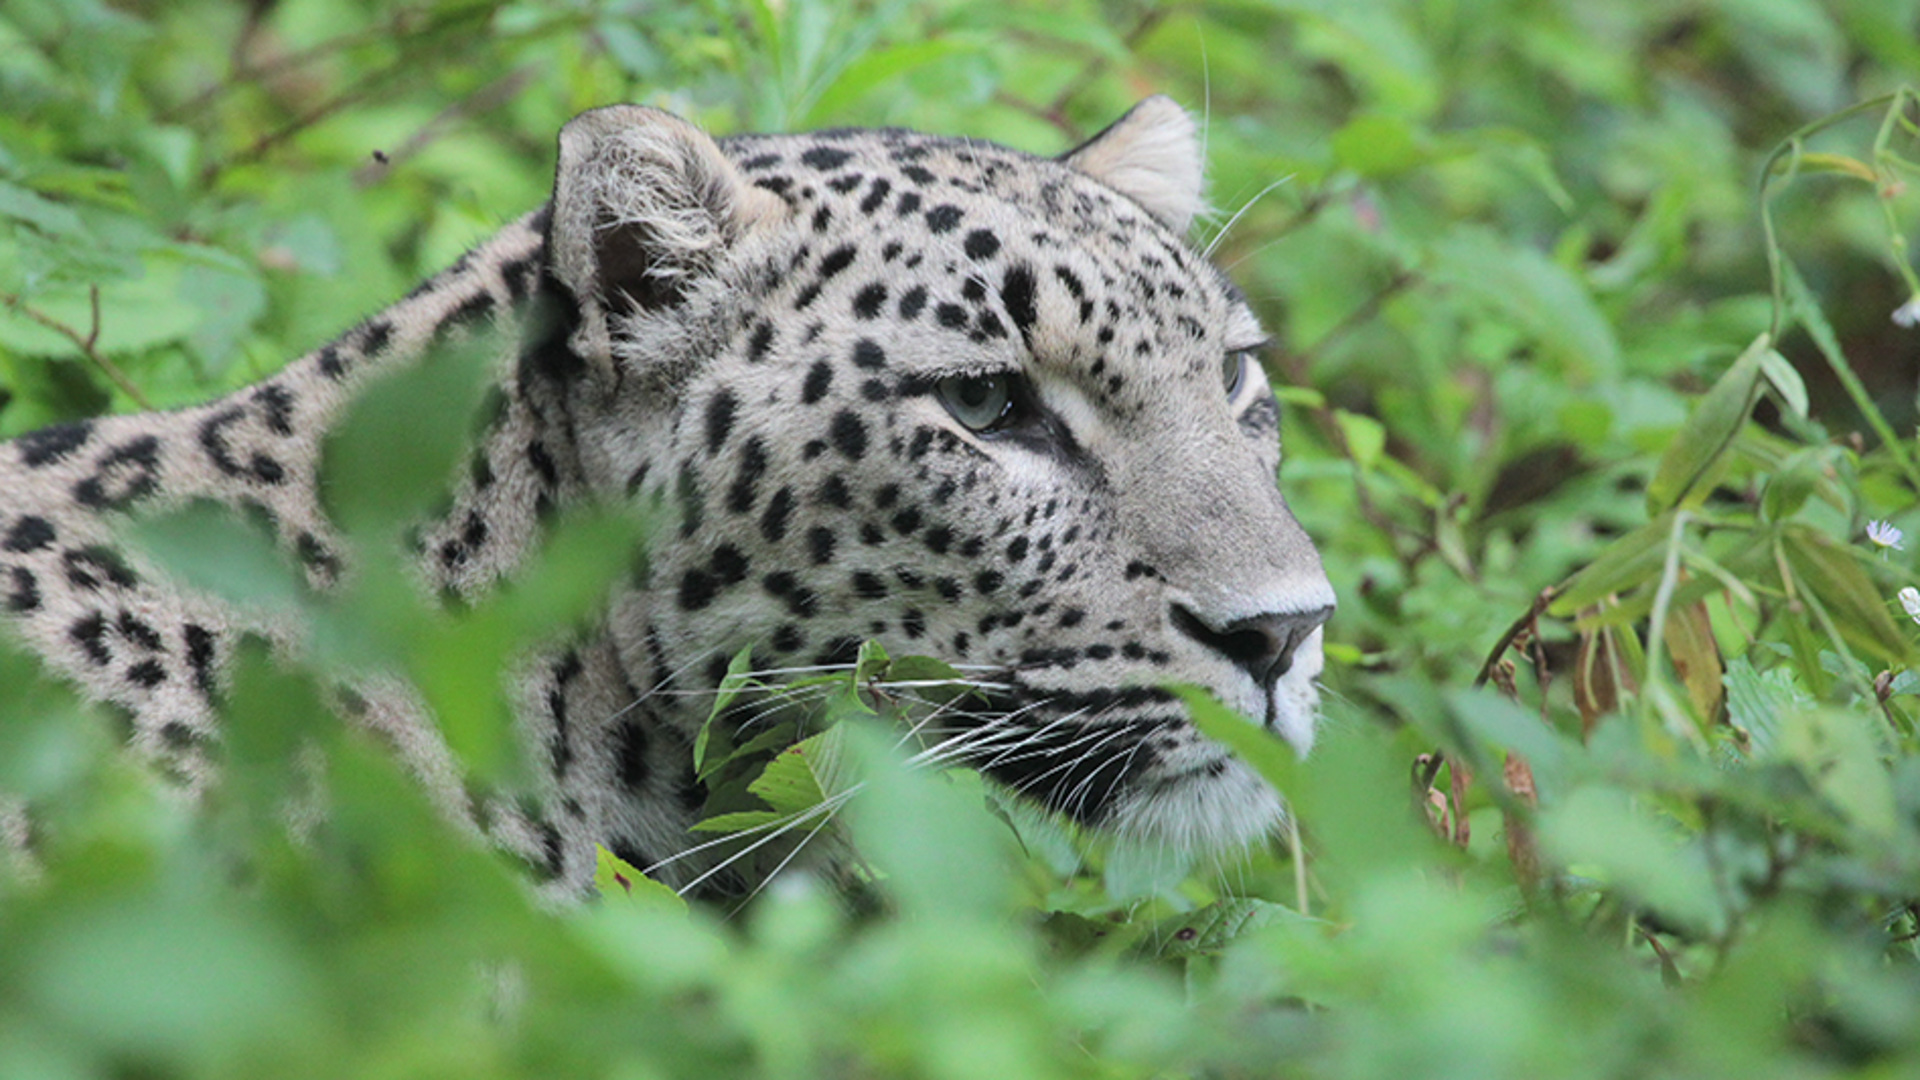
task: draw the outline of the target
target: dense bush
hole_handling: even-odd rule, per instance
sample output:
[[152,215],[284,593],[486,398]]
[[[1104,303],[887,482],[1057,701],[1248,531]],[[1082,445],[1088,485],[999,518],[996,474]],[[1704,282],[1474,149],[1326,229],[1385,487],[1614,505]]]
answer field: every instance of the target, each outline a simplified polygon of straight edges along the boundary
[[[8,0],[0,26],[0,437],[80,414],[197,402],[259,377],[382,305],[545,194],[557,127],[578,109],[620,99],[662,104],[719,131],[885,123],[980,135],[1039,152],[1067,148],[1152,90],[1204,109],[1218,217],[1201,231],[1276,329],[1291,504],[1321,544],[1342,605],[1329,630],[1328,730],[1305,764],[1201,702],[1205,722],[1288,792],[1301,834],[1227,866],[1185,867],[1067,834],[965,776],[899,768],[884,727],[850,715],[834,751],[864,785],[838,816],[871,871],[852,884],[787,873],[740,911],[689,910],[609,863],[604,901],[586,910],[542,911],[513,867],[451,835],[389,759],[325,718],[311,674],[248,663],[233,693],[228,784],[192,813],[112,750],[111,727],[17,657],[0,655],[0,785],[40,807],[45,865],[0,874],[0,1076],[460,1075],[1397,1076],[1900,1075],[1920,1066],[1920,627],[1913,558],[1888,528],[1920,535],[1915,398],[1920,291],[1910,262],[1920,10],[1915,1],[1226,3],[428,2],[402,7],[334,0],[185,5]],[[394,607],[372,544],[361,590],[320,606],[325,641],[392,641],[478,768],[511,771],[493,688],[511,642],[587,608],[612,571],[576,554],[632,539],[625,521],[572,522],[521,591],[462,622]],[[306,604],[244,536],[192,519],[155,524],[147,540],[224,589]],[[389,397],[344,437],[349,472],[399,423],[430,446],[464,431],[463,410],[395,407]],[[328,823],[296,842],[277,821],[322,758]],[[414,507],[370,498],[357,519],[373,533]]]

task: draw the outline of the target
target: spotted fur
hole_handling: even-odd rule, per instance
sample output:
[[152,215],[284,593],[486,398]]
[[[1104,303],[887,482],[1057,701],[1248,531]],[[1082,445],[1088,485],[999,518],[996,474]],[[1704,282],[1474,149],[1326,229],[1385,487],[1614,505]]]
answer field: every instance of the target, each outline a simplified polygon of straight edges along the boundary
[[[88,693],[132,714],[131,746],[197,791],[213,782],[219,703],[241,637],[293,641],[291,628],[178,588],[125,553],[115,531],[127,515],[204,499],[262,513],[316,590],[336,584],[348,558],[317,497],[319,440],[364,385],[466,327],[490,323],[519,344],[503,364],[495,418],[452,487],[452,510],[421,532],[421,570],[441,591],[477,598],[522,564],[556,511],[574,503],[642,501],[670,508],[675,522],[649,553],[646,576],[616,590],[597,629],[535,661],[516,687],[523,732],[542,770],[537,799],[512,801],[472,792],[416,694],[379,678],[340,688],[340,711],[386,737],[444,806],[569,890],[591,879],[596,842],[645,867],[690,846],[687,828],[705,793],[690,773],[690,742],[706,703],[660,690],[709,685],[745,644],[769,667],[845,662],[863,638],[988,669],[997,691],[969,760],[1042,803],[1149,843],[1216,851],[1263,835],[1279,817],[1277,795],[1193,728],[1163,683],[1197,683],[1304,749],[1312,742],[1322,623],[1334,602],[1316,553],[1275,488],[1277,407],[1258,365],[1237,361],[1264,337],[1240,293],[1182,238],[1202,199],[1193,122],[1166,98],[1152,98],[1063,160],[1041,159],[988,143],[885,129],[712,139],[672,116],[636,106],[592,110],[562,130],[554,197],[400,301],[261,383],[199,408],[63,424],[0,447],[0,603],[31,647]],[[988,431],[961,424],[941,388],[986,375],[1013,380],[1019,415]],[[677,882],[701,872],[687,859],[660,872]]]

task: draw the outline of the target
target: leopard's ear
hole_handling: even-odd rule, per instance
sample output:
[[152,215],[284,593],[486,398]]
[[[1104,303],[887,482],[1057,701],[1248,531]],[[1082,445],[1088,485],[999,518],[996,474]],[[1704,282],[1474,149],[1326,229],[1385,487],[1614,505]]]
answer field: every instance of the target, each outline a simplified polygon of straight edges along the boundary
[[1174,232],[1185,233],[1193,218],[1204,210],[1204,164],[1196,126],[1191,116],[1169,97],[1158,95],[1142,100],[1116,122],[1061,159],[1067,165],[1126,195]]
[[618,105],[589,110],[567,123],[561,132],[549,238],[549,258],[555,275],[575,296],[582,317],[572,340],[575,352],[595,370],[613,371],[612,319],[675,308],[743,235],[786,214],[786,204],[769,191],[748,184],[709,135],[674,115],[644,106]]

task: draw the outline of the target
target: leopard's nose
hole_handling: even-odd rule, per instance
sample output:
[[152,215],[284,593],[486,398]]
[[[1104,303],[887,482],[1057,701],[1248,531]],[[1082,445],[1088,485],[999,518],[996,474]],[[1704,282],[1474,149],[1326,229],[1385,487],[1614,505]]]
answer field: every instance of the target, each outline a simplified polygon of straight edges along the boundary
[[1239,619],[1216,628],[1186,606],[1176,603],[1171,606],[1171,621],[1179,630],[1224,656],[1247,672],[1263,688],[1271,687],[1289,670],[1298,647],[1333,614],[1334,606],[1328,605],[1301,612],[1272,612]]

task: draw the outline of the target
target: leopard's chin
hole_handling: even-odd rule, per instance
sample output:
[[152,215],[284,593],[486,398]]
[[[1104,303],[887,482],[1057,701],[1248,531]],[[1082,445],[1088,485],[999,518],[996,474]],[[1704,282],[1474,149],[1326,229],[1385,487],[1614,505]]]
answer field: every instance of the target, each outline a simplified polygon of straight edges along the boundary
[[1198,858],[1232,856],[1273,836],[1285,819],[1285,805],[1275,789],[1242,761],[1223,755],[1193,769],[1142,786],[1114,802],[1103,824],[1122,843],[1178,852]]

